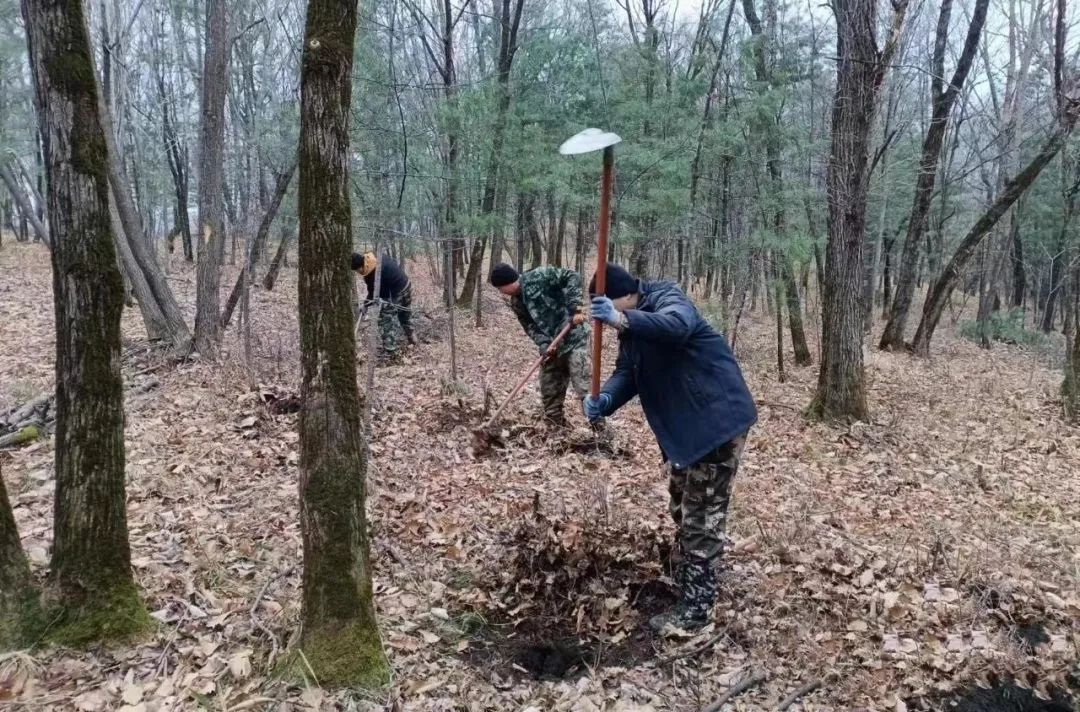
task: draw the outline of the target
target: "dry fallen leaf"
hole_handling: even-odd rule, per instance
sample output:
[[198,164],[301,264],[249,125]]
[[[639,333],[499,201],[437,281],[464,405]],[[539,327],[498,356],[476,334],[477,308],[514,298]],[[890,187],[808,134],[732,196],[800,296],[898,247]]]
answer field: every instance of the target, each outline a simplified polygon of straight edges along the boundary
[[250,651],[242,651],[229,658],[228,665],[230,673],[234,679],[239,680],[245,679],[251,674]]

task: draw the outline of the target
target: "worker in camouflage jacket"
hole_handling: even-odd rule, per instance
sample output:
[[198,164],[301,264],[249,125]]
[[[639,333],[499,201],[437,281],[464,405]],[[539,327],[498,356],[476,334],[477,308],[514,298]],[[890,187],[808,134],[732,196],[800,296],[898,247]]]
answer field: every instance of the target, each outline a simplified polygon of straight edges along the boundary
[[732,483],[738,469],[748,430],[756,420],[756,408],[728,342],[705,321],[689,298],[673,282],[639,280],[617,265],[607,265],[604,294],[592,296],[590,316],[618,332],[619,348],[615,370],[595,398],[588,394],[584,400],[585,415],[591,419],[609,416],[637,396],[648,423],[657,440],[669,477],[670,513],[677,527],[676,542],[680,557],[676,574],[681,595],[674,609],[650,619],[650,626],[659,633],[700,628],[708,623],[717,592],[717,566],[724,550],[725,525]]
[[567,324],[579,314],[583,302],[582,281],[580,275],[571,270],[550,266],[538,267],[519,274],[512,266],[503,263],[494,267],[490,276],[490,283],[510,299],[510,306],[526,333],[545,358],[540,374],[540,387],[545,420],[556,426],[565,426],[564,401],[568,384],[572,387],[579,399],[586,395],[590,384],[588,346],[588,330],[581,315],[576,319],[577,323],[558,345],[551,343]]
[[[412,303],[411,284],[406,274],[391,256],[384,254],[380,262],[380,273],[379,296],[381,303],[378,320],[378,324],[381,340],[380,355],[383,361],[389,363],[398,361],[401,355],[395,321],[399,324],[409,345],[415,345],[416,341],[411,323]],[[376,260],[374,253],[368,252],[364,254],[353,253],[351,259],[351,267],[364,281],[366,289],[365,309],[374,303]]]

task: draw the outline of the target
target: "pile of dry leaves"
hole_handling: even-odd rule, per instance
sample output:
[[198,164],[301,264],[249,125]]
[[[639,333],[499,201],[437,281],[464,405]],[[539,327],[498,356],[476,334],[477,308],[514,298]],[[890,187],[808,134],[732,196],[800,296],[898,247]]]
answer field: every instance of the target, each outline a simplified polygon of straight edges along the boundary
[[[0,656],[0,708],[143,711],[188,709],[619,710],[701,710],[738,686],[726,709],[773,709],[799,691],[790,709],[916,709],[963,695],[970,709],[990,709],[1003,693],[1024,709],[1056,709],[1046,701],[1074,686],[1080,628],[1080,437],[1058,417],[1058,373],[1044,366],[1045,355],[1004,347],[988,352],[944,335],[933,360],[867,352],[873,422],[839,428],[808,422],[801,415],[817,376],[814,368],[790,372],[786,384],[776,382],[771,325],[764,315],[741,326],[739,356],[761,411],[734,492],[729,551],[715,623],[697,638],[662,642],[645,632],[644,620],[674,599],[667,567],[672,532],[659,456],[636,404],[612,418],[613,440],[598,445],[570,399],[574,432],[555,436],[534,423],[540,400],[534,383],[508,411],[500,441],[490,453],[474,453],[470,441],[485,402],[502,398],[535,353],[508,310],[489,294],[481,329],[465,313],[458,319],[459,381],[451,384],[447,340],[421,344],[402,365],[377,370],[369,499],[380,623],[395,673],[392,688],[374,695],[294,685],[268,673],[296,630],[301,562],[297,509],[296,387],[298,360],[294,277],[287,273],[273,292],[253,292],[253,393],[235,333],[229,332],[222,363],[171,363],[144,343],[137,310],[125,311],[129,520],[136,575],[159,628],[145,639],[120,647]],[[0,257],[0,413],[51,388],[53,336],[48,257],[42,249],[6,243]],[[47,439],[0,455],[23,541],[37,574],[44,574],[51,532],[53,446]],[[413,268],[417,299],[441,325],[437,289],[419,264]],[[194,270],[175,260],[170,278],[183,304],[193,305]]]

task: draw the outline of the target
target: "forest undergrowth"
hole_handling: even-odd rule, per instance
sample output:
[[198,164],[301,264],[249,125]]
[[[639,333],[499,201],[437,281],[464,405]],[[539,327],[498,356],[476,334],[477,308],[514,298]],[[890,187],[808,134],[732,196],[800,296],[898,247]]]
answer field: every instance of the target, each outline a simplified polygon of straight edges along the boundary
[[[660,641],[645,632],[645,619],[674,598],[667,565],[672,531],[658,450],[636,405],[612,418],[612,440],[599,448],[572,398],[566,401],[574,430],[557,436],[536,423],[540,397],[534,382],[508,411],[501,440],[489,453],[474,452],[470,432],[481,423],[485,393],[501,400],[535,352],[492,290],[485,295],[483,328],[458,313],[459,389],[448,389],[449,343],[435,332],[400,364],[376,372],[369,483],[376,603],[394,674],[391,688],[372,696],[280,681],[273,675],[299,619],[301,558],[295,402],[298,372],[295,272],[285,269],[276,290],[252,290],[253,392],[236,328],[229,329],[221,361],[175,363],[146,343],[137,309],[124,313],[129,527],[135,575],[158,627],[132,644],[78,651],[49,648],[0,657],[0,709],[153,710],[205,709],[584,710],[698,710],[750,673],[760,680],[731,701],[741,709],[773,709],[800,687],[802,709],[917,709],[965,699],[958,709],[992,709],[1001,695],[1024,709],[1071,709],[1064,692],[1077,686],[1080,607],[1080,434],[1062,421],[1053,353],[1003,344],[987,352],[948,329],[930,360],[866,350],[872,421],[840,427],[810,422],[801,413],[812,397],[817,368],[787,368],[787,382],[777,382],[773,325],[762,309],[742,320],[736,350],[761,412],[734,488],[728,552],[714,624],[693,640]],[[5,242],[0,257],[0,412],[53,388],[52,277],[45,249]],[[0,454],[23,544],[39,577],[48,561],[54,488],[52,446],[47,440]],[[435,283],[418,261],[410,267],[418,303],[438,327],[446,324]],[[173,257],[169,279],[189,314],[193,312],[195,270]],[[807,331],[819,331],[811,298]],[[609,370],[615,344],[604,347]]]

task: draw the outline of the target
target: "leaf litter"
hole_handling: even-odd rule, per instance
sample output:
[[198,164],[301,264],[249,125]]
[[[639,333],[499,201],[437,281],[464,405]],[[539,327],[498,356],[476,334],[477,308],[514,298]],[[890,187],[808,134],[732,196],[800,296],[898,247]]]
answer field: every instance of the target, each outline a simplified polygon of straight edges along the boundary
[[[744,320],[738,355],[761,410],[734,491],[722,585],[712,628],[695,638],[661,642],[645,633],[644,620],[673,601],[666,485],[652,438],[635,404],[611,419],[612,436],[600,446],[569,397],[570,433],[552,433],[537,424],[538,388],[531,383],[501,421],[505,438],[488,453],[474,453],[469,434],[480,422],[485,394],[503,395],[535,353],[500,301],[485,294],[484,328],[459,318],[459,383],[448,390],[449,346],[435,331],[404,362],[377,370],[368,486],[376,603],[395,678],[391,689],[373,694],[293,686],[271,675],[272,657],[291,641],[299,616],[301,547],[295,496],[298,464],[295,275],[286,273],[275,291],[252,290],[253,362],[259,388],[248,391],[238,336],[229,331],[221,363],[172,363],[145,343],[137,310],[124,310],[129,522],[134,572],[159,628],[135,645],[76,651],[51,649],[0,659],[0,702],[40,709],[178,710],[182,709],[613,710],[701,709],[756,670],[764,679],[726,704],[742,709],[769,709],[805,686],[793,708],[921,709],[965,693],[959,709],[983,709],[1007,688],[1052,705],[1075,680],[1080,637],[1080,436],[1059,418],[1058,373],[1044,366],[1042,355],[1009,347],[987,352],[945,335],[929,362],[867,350],[872,421],[839,428],[805,421],[800,414],[817,381],[815,368],[791,371],[785,384],[776,382],[771,326],[765,318]],[[0,411],[51,388],[53,340],[48,255],[42,248],[6,244],[0,260]],[[53,446],[47,441],[1,454],[20,532],[36,575],[44,577],[51,534]],[[174,259],[169,276],[190,316],[194,301],[193,269]],[[438,305],[438,289],[421,267],[412,265],[418,304]],[[136,392],[148,373],[159,381],[150,391]]]

